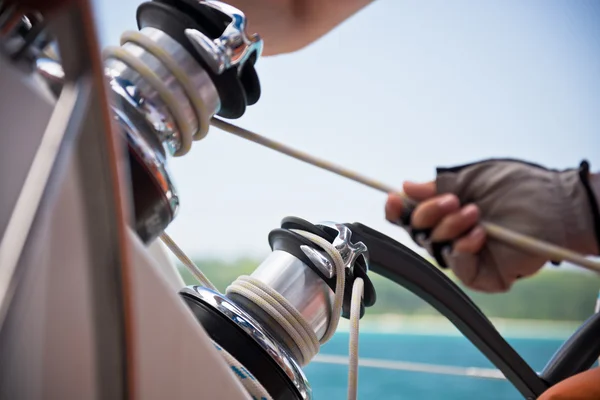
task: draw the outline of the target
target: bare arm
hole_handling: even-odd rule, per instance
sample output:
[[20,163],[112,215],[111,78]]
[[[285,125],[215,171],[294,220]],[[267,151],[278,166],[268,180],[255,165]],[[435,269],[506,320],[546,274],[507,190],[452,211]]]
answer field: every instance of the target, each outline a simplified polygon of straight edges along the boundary
[[227,3],[241,10],[247,16],[249,25],[248,31],[259,33],[264,40],[264,50],[263,55],[267,56],[296,51],[312,43],[326,34],[357,12],[375,0],[226,0]]

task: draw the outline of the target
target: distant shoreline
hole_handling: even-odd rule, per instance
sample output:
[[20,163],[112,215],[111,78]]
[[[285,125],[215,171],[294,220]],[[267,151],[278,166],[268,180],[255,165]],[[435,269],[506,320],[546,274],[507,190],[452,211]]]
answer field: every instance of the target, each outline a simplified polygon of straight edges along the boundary
[[[390,314],[372,315],[366,315],[360,322],[360,331],[364,333],[397,334],[411,334],[453,336],[464,336],[457,328],[445,318],[440,316],[423,316]],[[517,339],[567,339],[580,326],[582,322],[572,321],[557,321],[489,318],[490,320],[503,337]],[[338,328],[338,332],[348,332],[349,320],[341,319]]]

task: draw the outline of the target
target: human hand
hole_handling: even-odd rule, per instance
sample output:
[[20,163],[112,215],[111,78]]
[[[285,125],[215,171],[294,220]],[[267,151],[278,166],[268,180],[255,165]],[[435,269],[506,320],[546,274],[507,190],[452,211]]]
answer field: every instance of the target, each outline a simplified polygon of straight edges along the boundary
[[[598,239],[593,217],[598,211],[597,201],[592,192],[585,188],[590,178],[586,163],[582,168],[563,171],[550,170],[539,166],[515,160],[488,160],[455,168],[439,169],[436,181],[420,184],[407,182],[402,186],[406,195],[419,203],[412,213],[409,221],[399,222],[404,206],[401,196],[390,194],[386,206],[386,219],[404,226],[416,242],[434,256],[439,264],[444,267],[448,266],[465,285],[477,290],[489,292],[506,292],[517,279],[535,274],[548,260],[537,255],[529,254],[505,244],[486,237],[485,231],[477,223],[482,219],[533,237],[586,254],[598,254]],[[599,178],[596,174],[593,178],[596,185]]]

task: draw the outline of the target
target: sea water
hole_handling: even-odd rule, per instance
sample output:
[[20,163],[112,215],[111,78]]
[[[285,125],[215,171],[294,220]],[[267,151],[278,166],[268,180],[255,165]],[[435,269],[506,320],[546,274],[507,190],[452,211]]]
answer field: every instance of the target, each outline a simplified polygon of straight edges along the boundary
[[[471,399],[486,400],[523,399],[521,395],[507,380],[406,371],[369,367],[359,367],[358,398],[362,400],[381,399],[413,399],[448,400]],[[359,343],[359,356],[364,358],[464,367],[496,368],[466,338],[459,336],[401,334],[361,333]],[[341,400],[347,398],[347,365],[342,365],[314,362],[306,367],[305,371],[312,388],[315,400]],[[559,339],[513,338],[505,338],[535,371],[540,371],[563,342]],[[342,332],[337,334],[321,348],[320,354],[348,356],[348,333]]]

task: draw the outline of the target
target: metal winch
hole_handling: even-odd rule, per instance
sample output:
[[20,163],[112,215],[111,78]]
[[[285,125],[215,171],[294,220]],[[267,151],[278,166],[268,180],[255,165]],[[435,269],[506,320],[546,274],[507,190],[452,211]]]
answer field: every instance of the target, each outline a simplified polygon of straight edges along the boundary
[[[121,47],[108,47],[103,52],[105,73],[111,93],[110,104],[113,114],[127,144],[136,230],[144,242],[149,243],[158,237],[176,216],[180,203],[178,193],[168,169],[168,156],[179,157],[189,152],[193,142],[203,139],[208,132],[210,121],[213,116],[234,119],[241,117],[248,106],[255,104],[260,98],[261,88],[254,66],[262,51],[262,41],[259,36],[246,34],[246,18],[242,12],[222,2],[185,0],[175,1],[155,0],[142,3],[137,10],[137,22],[139,30],[126,32],[121,36]],[[39,13],[29,13],[19,16],[14,14],[13,7],[0,11],[4,21],[3,30],[0,34],[0,50],[24,69],[34,72],[37,79],[43,81],[52,95],[58,98],[62,89],[64,73],[54,40],[46,33],[44,16]]]
[[[599,353],[600,314],[593,315],[558,351],[541,374],[536,373],[497,331],[487,317],[455,283],[427,261],[398,242],[360,223],[313,223],[290,216],[267,236],[272,253],[248,276],[239,277],[222,293],[208,286],[183,287],[173,307],[163,317],[180,306],[186,314],[177,321],[181,330],[190,319],[194,330],[198,328],[180,299],[188,306],[217,349],[224,351],[238,372],[245,371],[272,398],[280,400],[312,399],[313,394],[302,369],[318,354],[319,346],[330,338],[340,317],[357,322],[376,301],[375,289],[368,275],[375,272],[414,292],[445,316],[478,348],[527,399],[535,399],[552,385],[591,367]],[[168,158],[186,155],[194,142],[205,137],[216,116],[229,119],[240,118],[261,96],[261,86],[254,67],[263,49],[259,35],[247,35],[245,14],[221,1],[155,0],[142,3],[137,10],[138,31],[124,33],[119,47],[110,47],[104,50],[104,76],[110,90],[110,113],[127,150],[128,187],[134,215],[130,226],[144,246],[155,241],[174,219],[181,203],[168,168]],[[65,90],[69,66],[61,57],[54,38],[47,30],[47,17],[40,12],[22,12],[0,1],[0,56],[27,76],[27,83],[36,87],[36,94],[54,104]],[[101,265],[106,269],[102,282],[94,274],[80,276],[79,282],[97,284],[94,305],[111,303],[111,312],[96,312],[95,321],[129,324],[128,315],[116,317],[126,307],[114,299],[132,288],[119,282],[111,298],[106,289],[117,280],[109,268],[114,259]],[[238,128],[240,135],[284,153],[376,188],[382,185]],[[123,399],[124,375],[135,385],[135,371],[115,372],[115,364],[137,363],[115,351],[112,362],[98,362],[104,374],[101,381],[111,384]],[[140,338],[124,328],[120,337],[117,328],[103,331],[113,344],[112,349],[135,348],[123,338]],[[145,288],[137,291],[138,301],[132,308],[148,321],[157,307],[141,307],[152,300],[140,300]],[[73,258],[72,264],[88,262],[88,271],[97,272],[90,260],[104,252],[97,250],[87,257]],[[29,389],[29,373],[23,381],[11,380],[22,394]],[[35,331],[25,328],[11,332],[9,344],[18,343],[19,333]],[[13,294],[6,285],[0,306]],[[162,287],[150,278],[143,282],[149,287]],[[11,378],[14,370],[7,366],[0,371]],[[82,290],[78,299],[94,297]],[[12,265],[17,267],[23,244]],[[34,349],[41,360],[46,353]],[[12,280],[14,271],[9,271],[6,281]],[[97,323],[104,329],[114,325]],[[45,377],[36,383],[51,381]]]
[[[365,281],[364,295],[360,307],[360,317],[364,315],[365,307],[374,306],[376,298],[375,290],[368,275],[369,261],[368,249],[362,242],[353,240],[351,229],[344,224],[330,223],[312,224],[297,217],[286,217],[280,227],[269,232],[268,239],[272,252],[250,275],[283,296],[288,303],[299,313],[319,340],[323,338],[331,321],[336,277],[332,259],[324,250],[294,231],[298,230],[315,234],[332,244],[340,253],[344,261],[345,285],[342,317],[350,319],[351,288],[356,277]],[[189,286],[180,293],[211,338],[231,354],[262,383],[274,399],[311,399],[313,394],[301,368],[311,360],[303,360],[295,340],[283,327],[281,323],[268,313],[260,300],[231,289],[235,283],[223,294],[201,286]]]

